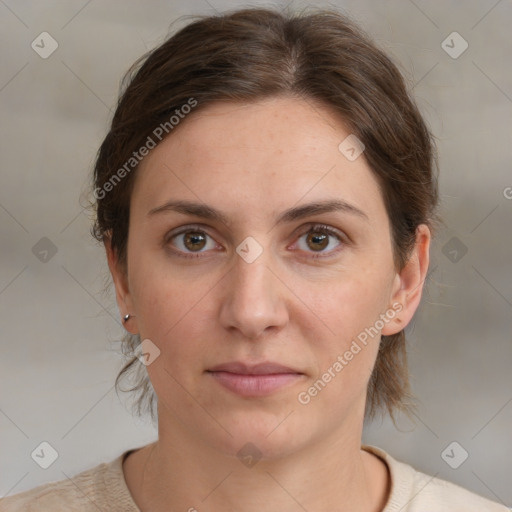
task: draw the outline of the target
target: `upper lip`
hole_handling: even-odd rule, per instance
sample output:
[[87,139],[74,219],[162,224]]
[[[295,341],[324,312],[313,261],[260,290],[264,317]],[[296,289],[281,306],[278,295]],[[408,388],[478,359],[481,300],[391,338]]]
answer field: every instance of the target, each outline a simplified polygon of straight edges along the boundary
[[236,362],[227,362],[213,367],[208,370],[210,372],[227,372],[236,374],[257,375],[292,373],[303,373],[297,370],[277,363],[269,362],[265,362],[257,364],[250,364],[234,361]]

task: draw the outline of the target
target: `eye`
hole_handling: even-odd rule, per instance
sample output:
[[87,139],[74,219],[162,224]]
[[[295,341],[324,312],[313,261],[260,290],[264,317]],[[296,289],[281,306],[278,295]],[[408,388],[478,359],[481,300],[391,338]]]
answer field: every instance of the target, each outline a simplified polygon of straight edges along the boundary
[[[174,246],[173,252],[179,256],[189,258],[194,258],[201,257],[201,254],[219,247],[210,235],[198,226],[188,226],[176,233],[170,233],[165,237],[164,244]],[[345,243],[343,235],[335,229],[323,224],[310,225],[308,230],[300,235],[297,244],[302,251],[312,253],[318,253],[311,256],[317,258],[327,256],[334,252],[339,252],[335,249]]]
[[[308,231],[307,231],[301,235],[297,243],[300,249],[306,252],[321,253],[321,255],[312,257],[323,257],[323,253],[327,253],[338,252],[334,249],[343,244],[343,236],[335,229],[323,224],[316,224],[309,227]],[[332,242],[333,238],[336,241]],[[325,249],[330,248],[329,251]]]
[[194,258],[194,253],[202,253],[211,249],[215,249],[217,245],[207,233],[201,229],[193,226],[188,226],[187,228],[182,230],[177,233],[172,233],[165,237],[165,243],[173,246],[177,248],[175,252],[181,256]]

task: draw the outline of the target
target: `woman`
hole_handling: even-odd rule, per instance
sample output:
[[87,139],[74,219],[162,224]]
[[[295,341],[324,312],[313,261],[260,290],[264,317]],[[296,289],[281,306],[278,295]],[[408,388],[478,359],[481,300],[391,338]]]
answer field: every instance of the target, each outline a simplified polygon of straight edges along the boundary
[[51,483],[1,501],[0,510],[249,511],[503,511],[508,509],[457,486],[419,472],[375,447],[361,445],[363,422],[382,410],[407,412],[409,396],[404,330],[418,307],[429,264],[429,246],[438,221],[434,148],[430,135],[394,64],[354,25],[335,11],[286,16],[271,10],[249,9],[192,22],[135,65],[97,158],[93,182],[97,213],[94,235],[104,243],[121,316],[129,334],[124,343],[133,357],[123,371],[141,372],[139,406],[153,406],[153,389],[157,398],[158,440],[64,481]]

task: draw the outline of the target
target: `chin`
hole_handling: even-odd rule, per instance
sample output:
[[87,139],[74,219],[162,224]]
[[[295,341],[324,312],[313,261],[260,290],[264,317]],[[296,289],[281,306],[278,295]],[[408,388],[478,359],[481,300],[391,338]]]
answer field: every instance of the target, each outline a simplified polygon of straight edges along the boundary
[[215,443],[214,447],[226,455],[242,458],[246,455],[254,456],[252,458],[274,459],[286,457],[307,445],[310,440],[307,425],[297,423],[297,418],[292,419],[294,412],[287,419],[285,415],[278,415],[260,412],[240,414],[230,417],[218,418],[220,422],[232,436],[224,432],[220,435],[214,437],[209,434],[206,442],[210,444]]

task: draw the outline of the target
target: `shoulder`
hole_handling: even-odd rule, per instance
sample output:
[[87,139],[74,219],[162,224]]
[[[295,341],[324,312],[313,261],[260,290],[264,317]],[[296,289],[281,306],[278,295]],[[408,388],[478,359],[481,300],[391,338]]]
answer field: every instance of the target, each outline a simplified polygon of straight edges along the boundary
[[496,503],[451,482],[418,471],[411,466],[395,459],[383,450],[374,446],[364,445],[363,449],[370,452],[383,459],[386,463],[389,469],[391,477],[391,487],[389,497],[383,512],[473,512],[509,512],[510,509],[503,505]]
[[132,500],[125,482],[122,467],[122,462],[129,450],[108,463],[102,463],[92,468],[86,470],[72,477],[38,486],[32,489],[0,499],[0,512],[40,512],[44,511],[61,512],[97,512],[101,510],[132,512],[140,512]]

